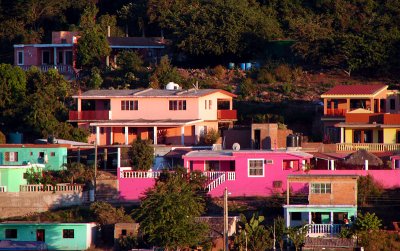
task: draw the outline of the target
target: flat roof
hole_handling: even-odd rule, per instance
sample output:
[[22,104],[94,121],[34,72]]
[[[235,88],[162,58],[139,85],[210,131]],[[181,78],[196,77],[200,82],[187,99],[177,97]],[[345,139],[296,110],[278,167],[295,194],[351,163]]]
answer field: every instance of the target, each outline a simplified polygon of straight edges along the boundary
[[198,123],[204,121],[200,119],[184,120],[175,120],[171,119],[155,120],[139,119],[135,119],[137,120],[113,120],[109,121],[109,120],[90,123],[90,126],[132,126],[149,127],[153,126],[166,127],[183,126]]
[[228,96],[232,97],[236,97],[236,95],[227,91],[219,89],[201,89],[177,90],[155,89],[150,88],[146,89],[142,89],[120,90],[90,90],[78,95],[74,95],[73,98],[108,98],[113,97],[117,98],[118,97],[122,98],[147,97],[171,97],[178,98],[196,97],[200,97],[208,95],[219,92]]
[[241,150],[237,151],[231,150],[219,150],[221,151],[206,150],[192,151],[186,154],[185,156],[192,157],[212,157],[221,156],[219,157],[226,156],[233,156],[237,154],[238,155],[249,153],[268,154],[280,154],[285,153],[293,155],[300,157],[308,157],[312,159],[313,155],[300,151],[289,151],[285,149],[283,150]]
[[67,148],[72,146],[68,144],[0,144],[0,148]]

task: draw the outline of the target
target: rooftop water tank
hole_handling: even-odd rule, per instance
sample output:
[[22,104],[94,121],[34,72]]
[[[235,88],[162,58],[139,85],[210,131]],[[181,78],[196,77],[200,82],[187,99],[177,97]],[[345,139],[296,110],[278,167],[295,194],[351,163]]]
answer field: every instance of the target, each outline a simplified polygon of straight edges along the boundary
[[23,134],[18,132],[14,132],[16,133],[9,133],[8,136],[8,142],[6,143],[13,144],[22,144],[23,138]]
[[181,87],[177,84],[173,82],[169,82],[166,86],[165,89],[168,90],[179,90],[180,88]]

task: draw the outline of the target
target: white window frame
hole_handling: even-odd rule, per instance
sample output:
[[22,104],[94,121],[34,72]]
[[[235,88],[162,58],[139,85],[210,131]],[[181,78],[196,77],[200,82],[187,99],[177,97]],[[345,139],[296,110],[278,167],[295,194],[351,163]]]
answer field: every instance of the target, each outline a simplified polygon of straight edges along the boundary
[[[316,182],[310,184],[310,194],[331,194],[332,192],[332,183],[326,183],[320,182],[322,183]],[[315,185],[319,185],[319,188],[316,188]]]
[[[17,65],[24,65],[24,51],[22,50],[18,50],[17,53]],[[22,54],[22,62],[19,61],[19,55]]]
[[17,162],[18,160],[18,152],[9,152],[9,162]]
[[[255,177],[257,178],[258,177],[265,177],[265,168],[264,159],[260,158],[261,159],[248,159],[247,172],[248,170],[248,177],[253,177],[251,178]],[[262,175],[250,175],[250,162],[252,161],[261,161],[262,163],[262,171],[263,171]]]

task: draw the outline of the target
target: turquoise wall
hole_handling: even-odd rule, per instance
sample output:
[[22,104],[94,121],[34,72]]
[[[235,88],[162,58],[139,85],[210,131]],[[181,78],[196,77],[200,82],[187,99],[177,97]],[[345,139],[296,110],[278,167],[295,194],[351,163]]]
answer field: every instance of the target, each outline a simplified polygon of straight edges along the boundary
[[[17,239],[9,239],[15,241],[36,241],[36,229],[44,229],[45,233],[45,242],[48,246],[48,250],[85,250],[90,247],[91,239],[91,233],[94,233],[94,229],[95,225],[91,223],[0,223],[0,240],[6,240],[5,235],[6,229],[17,229]],[[74,238],[63,238],[63,229],[74,229]]]
[[[33,164],[45,164],[45,170],[63,170],[66,163],[67,165],[67,147],[48,147],[48,145],[35,145],[35,147],[26,146],[22,145],[2,145],[0,148],[0,165],[24,165],[29,162]],[[5,160],[5,152],[18,152],[18,161],[12,162]],[[48,163],[44,163],[43,158],[39,158],[39,153],[42,152],[46,155],[48,159]],[[54,153],[54,156],[51,155]]]
[[0,168],[0,185],[2,186],[6,186],[7,188],[7,192],[19,192],[20,190],[20,185],[26,185],[28,180],[24,179],[24,174],[29,169],[22,167],[15,167],[17,168],[11,167],[13,168]]

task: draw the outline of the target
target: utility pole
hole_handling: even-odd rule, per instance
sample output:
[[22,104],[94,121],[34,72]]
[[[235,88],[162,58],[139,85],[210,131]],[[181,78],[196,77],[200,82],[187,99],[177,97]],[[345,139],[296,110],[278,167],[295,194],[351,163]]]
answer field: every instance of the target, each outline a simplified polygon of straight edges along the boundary
[[98,152],[97,141],[95,141],[95,148],[94,165],[94,199],[96,202],[96,197],[97,181],[97,158]]
[[224,240],[224,246],[223,251],[227,251],[229,250],[228,235],[228,192],[227,188],[225,188],[224,193],[224,205],[223,203],[224,211],[224,230],[223,234]]

